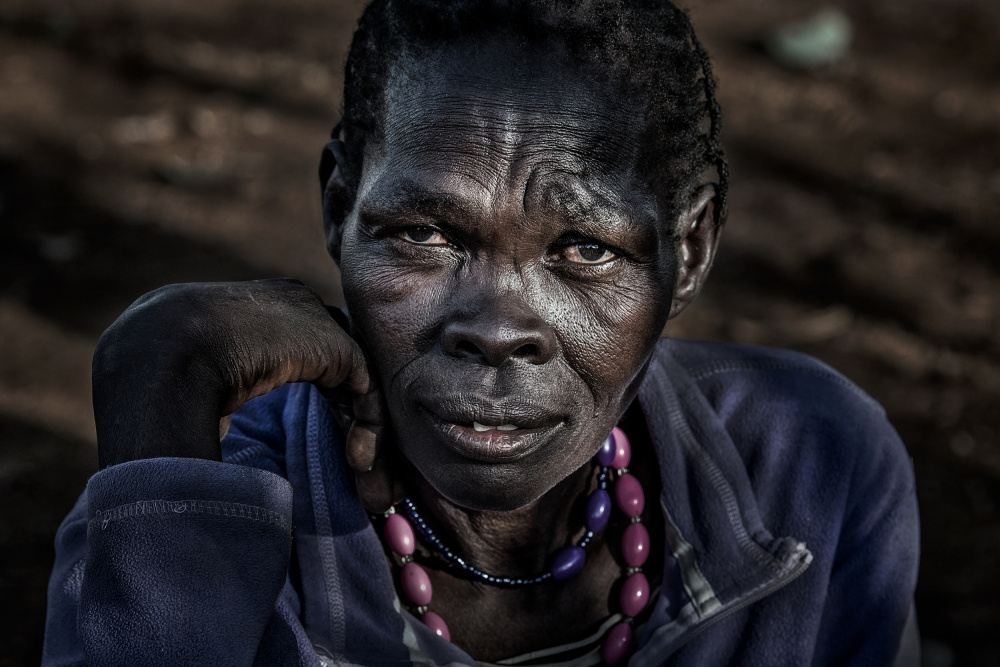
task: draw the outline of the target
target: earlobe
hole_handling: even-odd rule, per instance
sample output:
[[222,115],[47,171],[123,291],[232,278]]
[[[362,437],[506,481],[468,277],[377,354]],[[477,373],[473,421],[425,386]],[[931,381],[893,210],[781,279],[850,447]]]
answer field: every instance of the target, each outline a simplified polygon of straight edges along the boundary
[[722,223],[716,224],[714,217],[716,189],[714,184],[705,184],[698,189],[690,200],[690,204],[677,222],[676,232],[677,238],[677,278],[670,310],[669,318],[676,317],[691,303],[700,292],[713,263],[721,232]]
[[339,265],[343,227],[353,205],[353,197],[345,175],[346,157],[346,147],[340,139],[334,137],[324,146],[319,167],[319,175],[322,192],[322,203],[325,233],[328,252]]

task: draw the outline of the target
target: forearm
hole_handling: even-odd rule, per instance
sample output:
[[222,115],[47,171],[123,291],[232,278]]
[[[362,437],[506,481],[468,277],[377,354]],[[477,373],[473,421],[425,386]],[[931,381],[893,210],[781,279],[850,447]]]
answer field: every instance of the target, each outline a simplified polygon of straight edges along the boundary
[[96,475],[89,484],[88,551],[80,596],[78,630],[88,664],[111,665],[178,664],[252,665],[268,629],[286,578],[291,542],[291,489],[286,480],[270,473],[236,465],[192,459],[152,459],[115,466]]

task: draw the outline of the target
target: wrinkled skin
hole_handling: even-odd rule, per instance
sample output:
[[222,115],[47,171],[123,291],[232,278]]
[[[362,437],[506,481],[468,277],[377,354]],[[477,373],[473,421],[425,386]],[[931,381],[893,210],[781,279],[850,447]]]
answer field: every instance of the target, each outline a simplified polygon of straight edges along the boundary
[[[661,330],[696,296],[714,258],[718,234],[712,222],[713,185],[698,187],[678,220],[663,220],[661,197],[635,168],[642,118],[641,107],[555,53],[532,53],[500,43],[470,51],[452,48],[397,72],[388,83],[383,135],[368,145],[363,165],[348,165],[340,141],[329,142],[323,162],[327,201],[349,198],[348,171],[361,169],[356,196],[346,216],[326,211],[328,247],[339,263],[351,318],[352,341],[306,288],[285,281],[228,286],[175,286],[132,306],[102,339],[95,361],[95,400],[102,465],[151,456],[181,455],[220,458],[215,423],[243,402],[287,381],[312,380],[353,411],[346,456],[358,474],[358,491],[370,511],[381,512],[405,490],[420,500],[436,526],[470,561],[489,571],[519,576],[537,572],[579,529],[579,499],[594,483],[590,458],[632,403]],[[488,589],[433,569],[434,607],[449,623],[454,641],[479,659],[491,660],[581,637],[610,613],[609,592],[621,573],[611,547],[598,536],[574,585],[552,584],[525,590]],[[633,415],[636,470],[652,498],[658,487],[654,457],[640,417]],[[142,411],[130,410],[129,396],[150,385]],[[179,396],[174,383],[146,381],[171,375],[183,379]],[[194,325],[163,327],[195,312]],[[197,420],[177,419],[197,405]]]
[[164,456],[191,457],[220,460],[220,420],[247,401],[288,382],[310,381],[325,391],[336,404],[353,403],[357,416],[355,441],[369,442],[367,431],[378,430],[369,420],[379,420],[378,393],[360,348],[338,324],[314,292],[297,281],[280,279],[241,283],[183,284],[165,286],[138,299],[101,337],[93,361],[93,396],[101,468],[131,460]]
[[[667,227],[657,219],[657,199],[634,170],[639,117],[609,97],[595,97],[595,82],[566,77],[563,66],[541,75],[517,70],[508,59],[481,58],[476,67],[466,68],[468,54],[440,58],[394,79],[389,88],[383,139],[367,154],[354,210],[342,228],[331,230],[340,255],[345,294],[357,333],[376,363],[393,424],[407,426],[398,431],[398,447],[432,487],[451,502],[473,510],[513,510],[531,503],[589,460],[628,405],[669,312],[677,267]],[[472,424],[517,426],[511,431],[476,432]],[[601,112],[578,113],[590,105]]]

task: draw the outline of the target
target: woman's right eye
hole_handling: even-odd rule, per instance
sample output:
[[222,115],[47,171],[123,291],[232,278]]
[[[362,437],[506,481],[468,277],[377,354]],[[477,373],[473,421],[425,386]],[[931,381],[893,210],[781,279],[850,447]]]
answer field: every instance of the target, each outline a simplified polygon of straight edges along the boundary
[[418,245],[433,246],[444,246],[449,244],[448,240],[437,230],[431,227],[421,226],[407,228],[400,232],[399,236],[404,240]]

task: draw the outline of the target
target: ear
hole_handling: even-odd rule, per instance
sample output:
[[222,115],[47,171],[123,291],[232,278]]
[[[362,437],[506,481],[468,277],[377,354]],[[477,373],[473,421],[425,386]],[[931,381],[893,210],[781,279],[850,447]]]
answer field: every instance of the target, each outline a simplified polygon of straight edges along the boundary
[[677,223],[675,233],[677,237],[677,278],[669,318],[673,318],[680,314],[699,294],[713,263],[722,230],[722,221],[717,225],[714,220],[716,189],[714,184],[709,183],[700,187],[691,198],[689,207],[683,212]]
[[345,175],[347,162],[345,144],[336,136],[336,130],[335,135],[324,147],[320,160],[319,175],[322,192],[322,202],[325,234],[328,252],[339,265],[344,225],[353,205],[353,196]]

